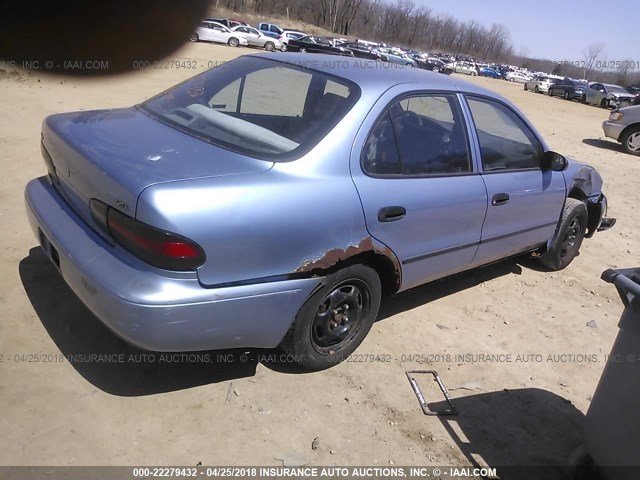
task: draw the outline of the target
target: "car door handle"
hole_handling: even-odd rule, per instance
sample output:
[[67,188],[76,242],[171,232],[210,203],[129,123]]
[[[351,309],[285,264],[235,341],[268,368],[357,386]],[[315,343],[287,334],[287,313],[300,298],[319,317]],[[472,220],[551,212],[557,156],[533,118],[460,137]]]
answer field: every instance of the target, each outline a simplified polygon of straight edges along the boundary
[[498,206],[506,204],[509,200],[510,196],[506,193],[498,193],[500,194],[495,194],[492,198],[492,205],[494,206]]
[[378,214],[378,218],[379,222],[390,222],[398,220],[403,218],[406,214],[406,209],[401,206],[389,206],[383,208],[379,210]]

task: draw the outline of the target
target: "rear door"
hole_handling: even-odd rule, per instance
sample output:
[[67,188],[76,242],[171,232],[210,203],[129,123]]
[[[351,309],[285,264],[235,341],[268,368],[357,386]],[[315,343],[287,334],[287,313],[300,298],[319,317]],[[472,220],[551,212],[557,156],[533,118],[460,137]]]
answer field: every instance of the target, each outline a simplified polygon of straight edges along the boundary
[[486,190],[481,177],[475,169],[472,160],[467,131],[458,95],[449,93],[419,93],[406,97],[398,97],[389,92],[367,118],[356,140],[351,161],[352,176],[362,202],[367,227],[371,235],[394,251],[402,265],[402,290],[466,269],[472,261],[479,244],[482,224],[487,208]]
[[478,265],[484,264],[522,252],[547,242],[554,234],[564,203],[566,188],[563,173],[542,169],[543,144],[519,114],[505,104],[493,99],[469,95],[466,100],[475,125],[480,154],[482,173],[488,196],[487,213],[482,230],[481,242],[473,264]]

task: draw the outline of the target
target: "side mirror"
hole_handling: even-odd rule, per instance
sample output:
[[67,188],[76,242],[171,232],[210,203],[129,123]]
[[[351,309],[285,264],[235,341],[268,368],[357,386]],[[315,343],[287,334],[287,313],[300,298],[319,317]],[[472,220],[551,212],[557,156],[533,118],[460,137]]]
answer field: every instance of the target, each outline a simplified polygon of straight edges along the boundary
[[566,170],[568,166],[568,162],[565,157],[558,153],[552,151],[548,151],[544,153],[543,162],[543,169],[547,170],[556,171],[560,172]]

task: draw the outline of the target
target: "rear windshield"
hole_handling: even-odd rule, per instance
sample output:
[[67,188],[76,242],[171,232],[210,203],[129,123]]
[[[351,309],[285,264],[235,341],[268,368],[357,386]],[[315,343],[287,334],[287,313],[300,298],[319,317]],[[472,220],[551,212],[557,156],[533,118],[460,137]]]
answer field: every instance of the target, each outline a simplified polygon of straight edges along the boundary
[[255,57],[241,57],[190,79],[144,102],[139,108],[161,121],[188,134],[229,150],[255,157],[275,161],[284,161],[297,158],[311,149],[340,121],[360,97],[360,89],[352,82],[320,72],[289,64]]

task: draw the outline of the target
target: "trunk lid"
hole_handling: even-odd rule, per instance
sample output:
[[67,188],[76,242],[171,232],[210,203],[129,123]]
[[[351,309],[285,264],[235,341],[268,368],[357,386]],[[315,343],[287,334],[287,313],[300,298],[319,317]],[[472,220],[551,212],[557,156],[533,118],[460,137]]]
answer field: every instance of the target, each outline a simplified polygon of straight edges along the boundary
[[140,193],[150,185],[166,182],[200,178],[254,173],[267,170],[273,166],[271,162],[249,158],[223,149],[195,138],[155,120],[136,108],[78,112],[52,115],[45,119],[42,126],[42,142],[54,165],[59,183],[56,187],[75,211],[88,223],[96,228],[91,216],[89,205],[90,199],[95,198],[135,218],[137,202]]

